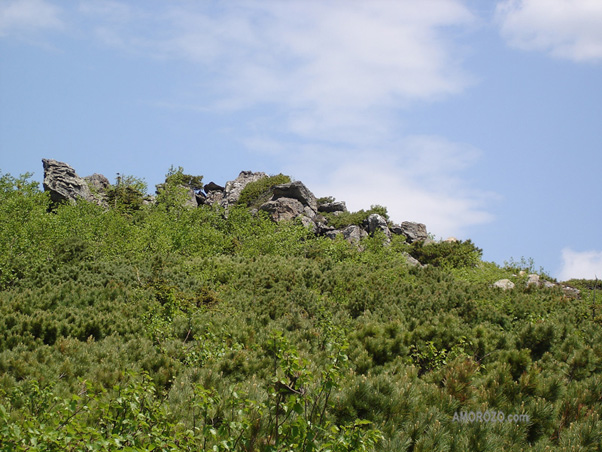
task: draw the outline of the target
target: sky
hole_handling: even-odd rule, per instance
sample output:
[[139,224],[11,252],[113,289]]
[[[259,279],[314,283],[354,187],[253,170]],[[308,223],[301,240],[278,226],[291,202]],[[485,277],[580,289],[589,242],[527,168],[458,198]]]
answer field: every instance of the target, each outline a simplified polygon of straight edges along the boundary
[[305,183],[316,196],[332,196],[347,203],[349,210],[366,209],[375,204],[386,206],[393,222],[421,221],[436,238],[470,239],[484,251],[483,259],[497,263],[527,261],[559,280],[602,277],[602,8],[602,0],[246,0],[85,0],[0,0],[0,172],[16,176],[30,171],[35,181],[43,182],[42,157],[69,163],[81,177],[99,172],[114,181],[117,173],[145,178],[151,193],[172,165],[223,185],[244,170],[286,174]]

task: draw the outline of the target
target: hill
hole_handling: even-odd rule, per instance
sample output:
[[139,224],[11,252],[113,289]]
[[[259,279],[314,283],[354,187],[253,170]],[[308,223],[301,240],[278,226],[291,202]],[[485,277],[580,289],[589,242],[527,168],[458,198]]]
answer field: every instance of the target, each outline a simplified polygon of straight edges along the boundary
[[123,175],[114,186],[98,174],[82,180],[68,165],[45,159],[44,191],[26,176],[0,176],[0,451],[162,450],[269,451],[385,451],[602,450],[602,310],[594,281],[571,281],[560,284],[517,264],[503,267],[481,260],[481,250],[470,241],[434,241],[419,223],[392,224],[383,206],[349,213],[341,201],[315,198],[303,184],[281,175],[245,172],[223,186],[171,168],[154,196],[148,196],[143,180]]

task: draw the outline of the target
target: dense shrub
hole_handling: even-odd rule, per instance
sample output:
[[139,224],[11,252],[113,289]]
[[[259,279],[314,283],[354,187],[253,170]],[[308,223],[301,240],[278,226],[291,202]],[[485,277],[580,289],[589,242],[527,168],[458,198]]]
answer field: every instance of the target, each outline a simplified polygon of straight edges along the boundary
[[[602,327],[595,314],[594,281],[573,281],[582,291],[581,298],[566,297],[561,290],[518,286],[512,291],[495,290],[490,284],[501,277],[511,277],[511,270],[480,261],[481,250],[470,242],[408,245],[368,236],[360,247],[314,235],[301,225],[275,222],[240,206],[226,213],[220,208],[166,208],[162,204],[134,209],[124,206],[107,209],[89,203],[59,205],[49,214],[49,198],[27,177],[0,176],[0,354],[0,451],[43,450],[313,450],[351,451],[584,449],[596,451],[601,441]],[[530,416],[529,422],[465,423],[454,421],[455,413],[487,410]],[[340,224],[363,221],[370,212],[387,213],[378,208],[347,215]],[[409,267],[404,254],[407,250],[429,267]],[[248,198],[259,200],[263,189],[256,188]]]

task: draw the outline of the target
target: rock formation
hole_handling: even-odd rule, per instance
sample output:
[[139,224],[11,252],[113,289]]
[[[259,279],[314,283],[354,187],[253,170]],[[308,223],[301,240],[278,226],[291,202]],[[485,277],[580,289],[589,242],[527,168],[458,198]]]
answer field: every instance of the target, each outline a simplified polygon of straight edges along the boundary
[[235,180],[227,182],[223,192],[223,198],[219,201],[221,206],[226,208],[237,203],[242,191],[248,183],[257,181],[268,176],[266,173],[262,172],[242,171]]
[[44,171],[44,179],[43,184],[44,190],[49,192],[53,202],[69,202],[73,203],[80,199],[92,202],[98,202],[98,199],[94,197],[86,181],[82,178],[78,176],[73,168],[65,163],[50,159],[42,159]]

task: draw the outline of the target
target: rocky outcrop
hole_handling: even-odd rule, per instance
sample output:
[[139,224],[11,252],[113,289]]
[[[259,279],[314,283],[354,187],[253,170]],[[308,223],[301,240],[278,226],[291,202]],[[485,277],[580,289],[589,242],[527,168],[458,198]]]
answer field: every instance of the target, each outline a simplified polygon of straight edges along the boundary
[[43,159],[44,177],[43,186],[45,191],[49,192],[53,202],[69,202],[73,203],[81,199],[91,202],[100,202],[93,195],[86,181],[77,175],[74,169],[68,164],[49,159]]
[[402,235],[404,235],[409,243],[412,243],[418,241],[425,241],[428,237],[427,230],[425,225],[421,223],[410,222],[406,221],[401,224],[399,229]]
[[111,185],[108,179],[102,174],[94,173],[93,175],[84,177],[84,179],[88,184],[92,191],[94,191],[100,194],[105,194],[107,190]]
[[370,214],[366,220],[367,224],[368,233],[372,235],[378,230],[382,231],[389,239],[391,237],[391,233],[388,227],[387,222],[385,218],[378,214]]
[[237,203],[242,191],[248,183],[254,182],[263,178],[268,177],[266,173],[262,172],[242,171],[236,179],[227,183],[223,191],[223,197],[220,201],[221,205],[226,208]]
[[207,193],[214,191],[219,191],[223,192],[225,189],[225,187],[219,185],[212,181],[207,184],[204,185],[203,190]]
[[305,206],[309,207],[313,212],[314,217],[318,210],[317,200],[311,191],[300,181],[296,181],[285,184],[277,185],[273,187],[273,194],[272,201],[284,198],[295,199],[302,203]]
[[344,201],[336,201],[338,202],[333,202],[325,203],[318,205],[318,212],[334,213],[339,212],[347,212],[347,210],[346,205]]
[[352,243],[356,243],[360,241],[360,240],[369,234],[357,225],[351,225],[342,230],[342,233],[346,240]]
[[302,204],[301,202],[296,199],[288,198],[280,198],[266,202],[261,206],[260,210],[268,212],[273,220],[277,222],[280,221],[290,221],[302,215],[306,215],[306,211],[307,207]]

